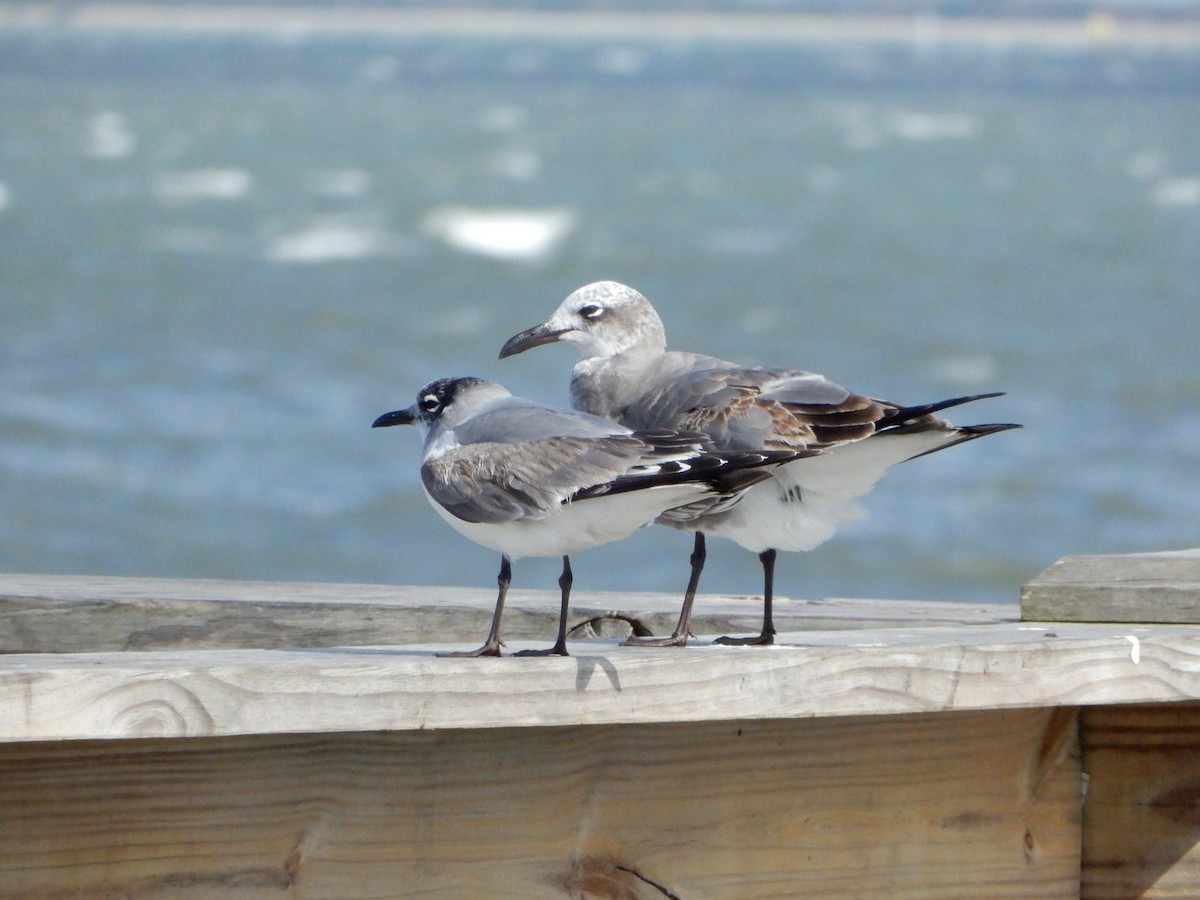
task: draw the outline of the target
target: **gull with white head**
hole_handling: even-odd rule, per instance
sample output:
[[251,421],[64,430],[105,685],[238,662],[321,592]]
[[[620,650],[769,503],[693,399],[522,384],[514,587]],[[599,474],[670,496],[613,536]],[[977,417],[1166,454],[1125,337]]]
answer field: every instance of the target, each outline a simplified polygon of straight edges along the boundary
[[1020,425],[1008,424],[956,426],[937,415],[941,410],[1000,394],[980,394],[917,406],[905,406],[855,393],[821,375],[797,369],[745,366],[701,354],[667,350],[664,324],[649,301],[635,289],[609,280],[581,287],[566,298],[549,319],[512,337],[501,349],[501,359],[553,341],[573,344],[583,357],[574,367],[569,387],[572,407],[635,428],[670,428],[704,433],[716,450],[820,449],[825,453],[775,469],[772,478],[753,487],[736,506],[720,509],[686,506],[663,513],[657,522],[695,533],[691,573],[678,623],[671,637],[629,639],[629,643],[658,646],[683,645],[687,641],[691,610],[706,554],[705,534],[726,537],[759,554],[764,574],[764,615],[760,634],[750,638],[719,638],[718,643],[771,644],[775,631],[772,615],[776,550],[809,551],[830,538],[840,526],[863,515],[855,500],[870,491],[891,465]]

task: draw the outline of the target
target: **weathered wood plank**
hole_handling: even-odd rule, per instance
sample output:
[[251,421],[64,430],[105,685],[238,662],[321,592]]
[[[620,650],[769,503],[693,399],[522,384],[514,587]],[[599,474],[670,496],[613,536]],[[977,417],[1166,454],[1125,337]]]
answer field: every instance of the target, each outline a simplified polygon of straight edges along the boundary
[[[314,647],[466,642],[483,638],[490,622],[496,594],[492,589],[405,586],[0,574],[0,653],[66,653],[138,650]],[[984,605],[904,600],[796,600],[777,597],[775,615],[780,630],[816,630],[931,624],[985,624],[1018,619],[1017,605]],[[605,593],[582,591],[574,593],[571,621],[578,637],[619,636],[669,633],[676,622],[681,596],[667,593]],[[514,640],[553,639],[560,601],[556,591],[512,590],[508,598],[504,634]],[[697,633],[757,632],[761,619],[761,598],[707,595],[698,598],[693,626]]]
[[1106,556],[1067,557],[1059,561],[1026,584],[1021,593],[1021,618],[1030,621],[1164,623],[1200,623],[1200,548],[1177,551]]
[[781,635],[778,648],[695,647],[661,650],[620,647],[605,639],[571,643],[571,658],[436,659],[428,646],[284,651],[182,651],[0,657],[0,741],[473,728],[822,717],[937,711],[1157,702],[1200,698],[1200,630],[1193,626],[1130,626],[1008,624],[988,626],[866,630]]
[[1118,898],[1195,898],[1200,892],[1200,703],[1110,707],[1084,711],[1081,727],[1084,768],[1089,778],[1085,804],[1082,870],[1082,896],[1094,900]]
[[0,870],[5,896],[205,898],[219,894],[249,898],[445,896],[464,897],[750,898],[787,896],[925,898],[1074,898],[1079,890],[1079,776],[1074,711],[1024,710],[818,721],[808,720],[183,740],[0,745]]

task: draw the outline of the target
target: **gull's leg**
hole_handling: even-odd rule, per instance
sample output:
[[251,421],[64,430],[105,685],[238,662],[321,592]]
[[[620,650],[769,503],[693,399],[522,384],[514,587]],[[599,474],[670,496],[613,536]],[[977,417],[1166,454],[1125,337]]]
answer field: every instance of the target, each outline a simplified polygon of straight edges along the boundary
[[632,636],[625,640],[622,645],[627,646],[654,647],[685,646],[689,636],[690,622],[693,604],[706,557],[706,547],[704,533],[698,530],[695,534],[694,550],[690,558],[691,572],[677,626],[671,636],[660,638],[647,638]]
[[501,657],[501,642],[499,637],[502,615],[507,592],[511,581],[511,563],[507,555],[502,554],[502,562],[497,581],[499,590],[490,630],[484,644],[478,649],[471,651],[462,651],[444,652],[435,654],[440,657],[472,658],[486,656]]
[[715,640],[713,644],[730,645],[743,645],[766,646],[772,645],[776,631],[773,624],[773,593],[774,565],[776,557],[776,552],[773,548],[760,553],[759,558],[762,564],[764,576],[764,609],[762,631],[758,637],[738,638],[724,636]]
[[568,556],[564,554],[562,572],[558,580],[561,593],[561,609],[556,642],[552,647],[538,650],[525,650],[517,652],[514,656],[549,656],[554,655],[569,656],[566,646],[566,637],[569,600],[573,579]]

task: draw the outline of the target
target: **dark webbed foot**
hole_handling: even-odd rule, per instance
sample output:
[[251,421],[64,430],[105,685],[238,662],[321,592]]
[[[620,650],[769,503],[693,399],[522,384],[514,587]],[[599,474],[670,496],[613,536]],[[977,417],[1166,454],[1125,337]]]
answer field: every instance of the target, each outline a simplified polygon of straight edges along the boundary
[[681,647],[686,646],[688,639],[688,634],[674,634],[662,638],[631,636],[621,643],[620,646],[639,647]]
[[718,638],[713,641],[713,645],[732,646],[770,646],[774,644],[774,633],[763,633],[757,636],[747,637],[739,637],[723,636]]
[[468,658],[491,657],[502,657],[501,642],[489,642],[476,649],[471,651],[448,651],[436,653],[435,656],[445,658]]
[[570,657],[565,644],[561,645],[557,643],[551,647],[540,649],[528,649],[516,652],[512,656],[521,657],[544,657],[553,656]]

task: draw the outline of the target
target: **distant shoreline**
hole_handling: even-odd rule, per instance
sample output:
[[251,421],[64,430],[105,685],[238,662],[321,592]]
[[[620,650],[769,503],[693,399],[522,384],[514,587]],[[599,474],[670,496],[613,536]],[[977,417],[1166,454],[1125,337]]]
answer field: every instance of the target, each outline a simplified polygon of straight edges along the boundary
[[761,13],[509,10],[493,9],[442,9],[385,7],[156,5],[128,3],[0,3],[0,33],[50,29],[142,33],[165,32],[302,35],[307,34],[383,34],[418,37],[475,37],[549,39],[659,39],[726,40],[780,43],[826,43],[849,42],[929,45],[954,44],[996,47],[1035,46],[1074,48],[1129,46],[1156,49],[1200,47],[1200,21],[1125,18],[1099,12],[1077,19],[1006,17],[983,18],[912,15],[827,15],[803,13]]

